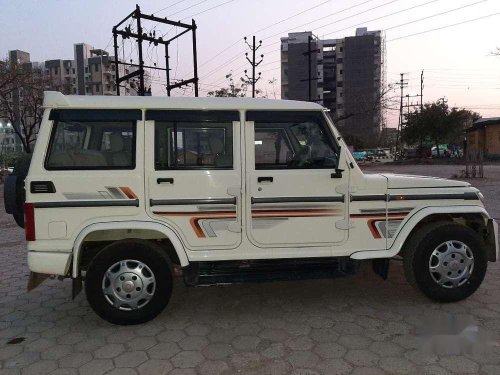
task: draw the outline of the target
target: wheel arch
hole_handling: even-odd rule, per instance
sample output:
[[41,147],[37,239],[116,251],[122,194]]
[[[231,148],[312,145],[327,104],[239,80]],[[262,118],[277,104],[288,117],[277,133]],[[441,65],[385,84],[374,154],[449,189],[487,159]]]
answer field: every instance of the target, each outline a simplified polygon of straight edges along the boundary
[[[174,230],[162,224],[156,223],[137,221],[127,221],[125,222],[116,222],[94,223],[84,228],[79,234],[74,242],[72,262],[72,277],[75,278],[79,276],[79,270],[82,258],[83,246],[90,239],[100,237],[101,232],[108,235],[110,241],[114,241],[127,238],[152,239],[167,239],[172,246],[182,267],[189,265],[189,260],[182,242]],[[117,233],[132,232],[129,236],[122,236]]]
[[[356,259],[385,258],[389,258],[395,256],[400,253],[406,243],[411,237],[421,226],[434,221],[454,221],[465,220],[464,224],[468,225],[473,221],[479,224],[479,228],[471,228],[477,231],[482,230],[487,230],[489,215],[483,207],[479,206],[436,206],[432,207],[425,207],[412,214],[410,218],[405,220],[400,230],[397,232],[393,242],[386,250],[378,251],[359,251],[351,255],[351,258]],[[487,256],[489,261],[496,261],[497,257],[495,244],[491,245],[486,242]],[[484,239],[484,233],[481,234]]]

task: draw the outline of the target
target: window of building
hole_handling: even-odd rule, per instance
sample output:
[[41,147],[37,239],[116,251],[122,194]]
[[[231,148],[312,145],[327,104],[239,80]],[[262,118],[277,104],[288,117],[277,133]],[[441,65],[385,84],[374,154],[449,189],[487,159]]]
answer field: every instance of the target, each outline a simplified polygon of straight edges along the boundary
[[94,69],[95,72],[99,72],[99,64],[95,64]]
[[88,93],[90,92],[89,88],[87,85],[85,88],[85,92]]
[[53,110],[50,115],[50,119],[54,121],[47,157],[45,161],[45,167],[49,170],[81,170],[104,169],[135,169],[135,151],[136,121],[141,119],[142,115],[140,110]]
[[60,74],[59,73],[58,67],[55,67],[54,70],[54,74],[56,75]]
[[280,169],[328,169],[337,168],[340,149],[333,139],[322,112],[250,111],[246,116],[249,121],[254,121],[255,137],[255,170]]
[[76,72],[75,68],[72,68],[72,74],[75,74]]
[[148,111],[146,119],[155,121],[155,170],[180,169],[233,169],[233,121],[239,121],[239,114],[235,111],[210,111],[206,112],[196,111]]
[[70,73],[70,69],[66,69],[66,75],[69,75]]
[[88,73],[89,71],[89,67],[85,67],[85,73]]
[[339,71],[340,76],[341,75],[343,75],[343,71],[341,68]]
[[343,52],[343,47],[340,47],[339,50],[339,52]]

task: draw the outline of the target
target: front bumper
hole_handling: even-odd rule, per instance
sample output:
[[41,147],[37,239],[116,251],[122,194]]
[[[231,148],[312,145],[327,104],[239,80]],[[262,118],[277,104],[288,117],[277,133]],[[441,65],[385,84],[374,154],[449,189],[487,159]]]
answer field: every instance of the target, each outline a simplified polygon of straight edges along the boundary
[[495,219],[488,219],[487,228],[489,236],[487,243],[488,249],[488,256],[489,254],[488,261],[497,261],[499,258],[500,251],[499,249],[498,224]]

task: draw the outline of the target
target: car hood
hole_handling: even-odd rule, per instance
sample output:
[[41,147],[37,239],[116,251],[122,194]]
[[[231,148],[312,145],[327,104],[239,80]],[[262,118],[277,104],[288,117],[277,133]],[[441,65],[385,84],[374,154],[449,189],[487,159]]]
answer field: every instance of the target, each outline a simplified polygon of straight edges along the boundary
[[471,183],[460,181],[441,178],[424,176],[408,175],[398,174],[382,173],[383,176],[387,178],[388,182],[388,189],[409,188],[454,188],[469,187]]

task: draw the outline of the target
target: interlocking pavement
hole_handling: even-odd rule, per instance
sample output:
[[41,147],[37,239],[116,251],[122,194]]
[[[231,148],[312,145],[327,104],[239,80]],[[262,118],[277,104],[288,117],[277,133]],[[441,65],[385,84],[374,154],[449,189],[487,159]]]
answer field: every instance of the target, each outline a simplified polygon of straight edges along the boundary
[[99,319],[89,307],[83,293],[72,302],[70,281],[48,280],[32,292],[26,293],[28,273],[23,233],[0,206],[0,374],[105,374],[316,374],[500,374],[500,263],[490,263],[486,279],[480,289],[469,299],[458,303],[442,304],[432,302],[405,283],[400,262],[393,261],[387,282],[374,275],[367,265],[354,277],[324,280],[251,284],[214,287],[187,288],[177,279],[170,304],[158,318],[146,324],[126,327],[112,325]]

